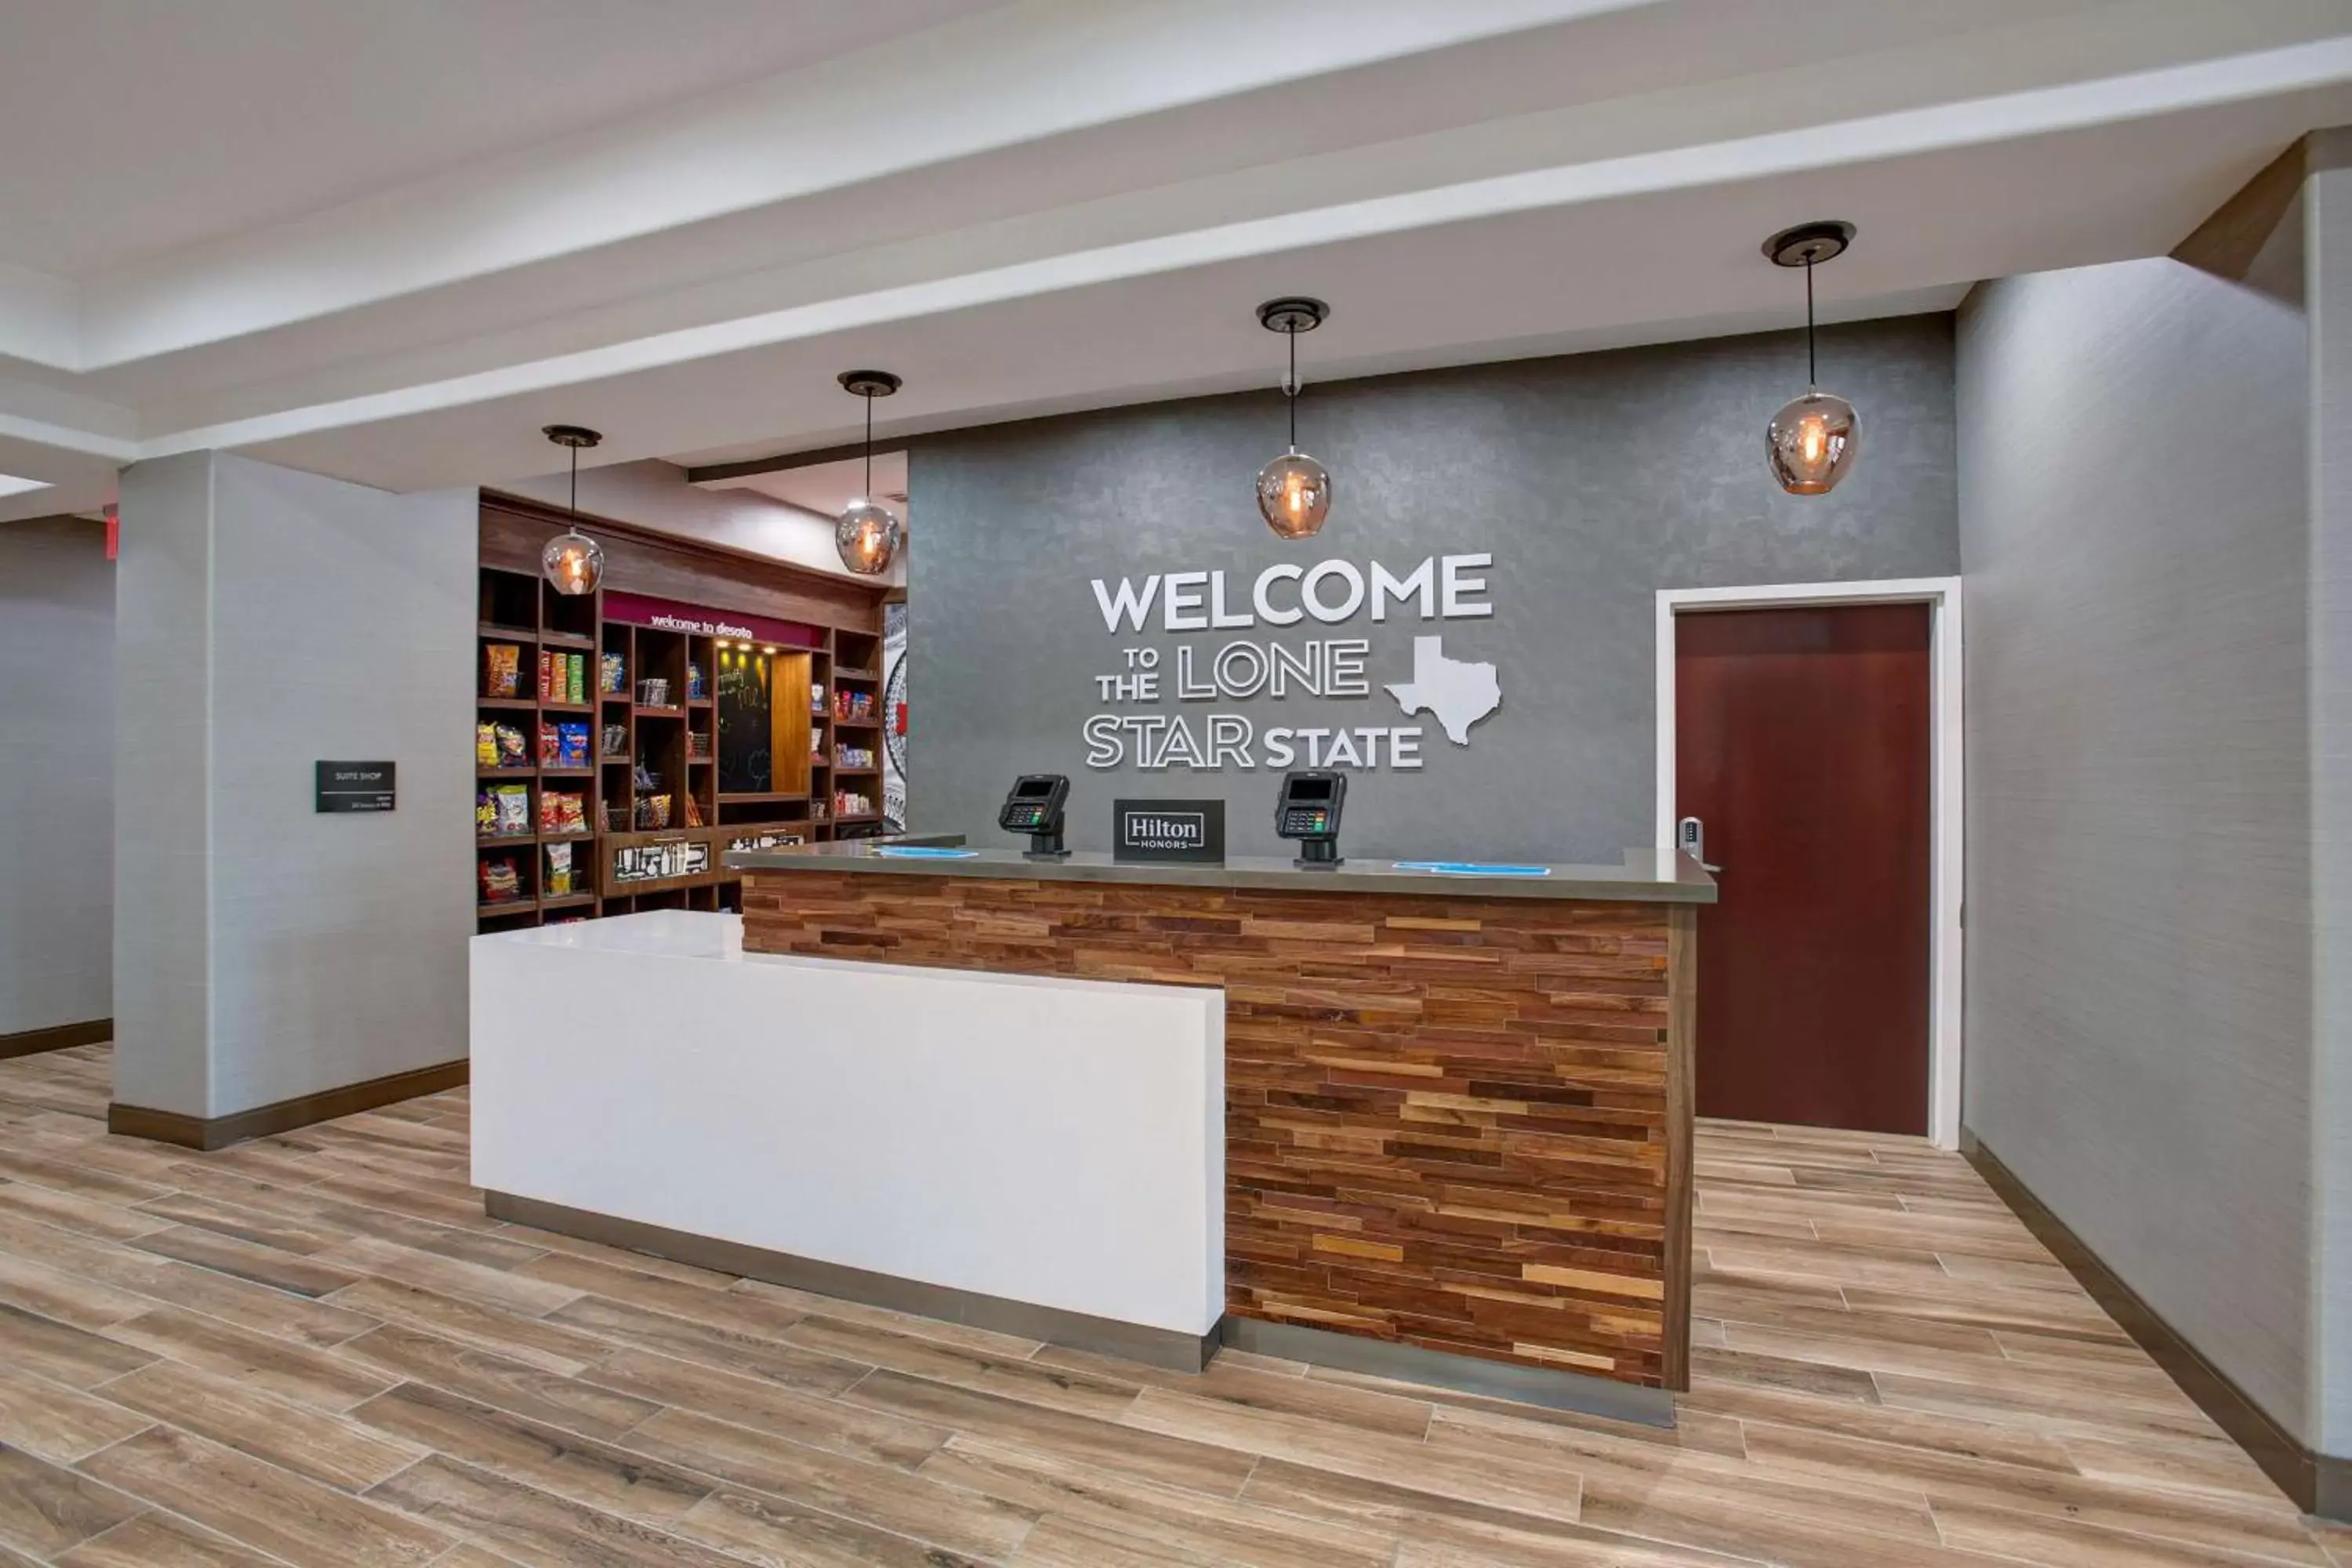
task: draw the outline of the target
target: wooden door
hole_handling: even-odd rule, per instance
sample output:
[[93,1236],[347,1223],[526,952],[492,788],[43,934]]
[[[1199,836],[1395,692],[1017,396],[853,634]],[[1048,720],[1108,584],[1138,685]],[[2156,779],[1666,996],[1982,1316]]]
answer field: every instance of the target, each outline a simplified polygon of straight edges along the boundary
[[1706,859],[1719,867],[1720,902],[1700,911],[1696,1106],[1701,1116],[1924,1134],[1928,1101],[1931,828],[1929,608],[1922,604],[1689,613],[1676,616],[1676,814],[1703,819]]

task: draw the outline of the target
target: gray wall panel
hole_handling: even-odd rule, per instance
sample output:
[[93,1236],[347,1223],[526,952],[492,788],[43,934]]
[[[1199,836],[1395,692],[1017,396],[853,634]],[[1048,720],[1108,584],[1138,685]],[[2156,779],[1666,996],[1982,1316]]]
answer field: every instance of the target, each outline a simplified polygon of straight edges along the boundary
[[2306,331],[2300,301],[2299,217],[2289,217],[2250,287],[2160,258],[2004,280],[1979,288],[1960,318],[1961,540],[1968,594],[1969,832],[1966,1122],[2141,1296],[2278,1418],[2308,1436],[2311,932]]
[[114,565],[105,556],[103,528],[88,521],[54,519],[0,525],[0,1036],[104,1018],[111,1013],[112,928]]
[[1223,634],[1107,634],[1088,582],[1175,571],[1223,569],[1240,591],[1270,563],[1338,559],[1403,569],[1435,552],[1491,552],[1493,619],[1289,628],[1271,635],[1369,637],[1373,696],[1355,701],[1160,702],[1158,710],[1237,711],[1264,726],[1411,724],[1379,686],[1410,674],[1414,632],[1441,634],[1449,658],[1495,663],[1504,704],[1457,748],[1425,720],[1421,771],[1370,773],[1353,783],[1345,847],[1359,853],[1610,860],[1652,837],[1654,591],[1660,587],[1942,574],[1958,570],[1949,316],[1926,316],[1837,328],[1823,335],[1824,385],[1854,398],[1866,424],[1861,468],[1830,498],[1780,495],[1764,468],[1762,431],[1771,411],[1802,388],[1802,339],[1782,333],[1325,384],[1310,382],[1300,406],[1302,446],[1333,468],[1337,502],[1319,539],[1279,542],[1256,516],[1250,480],[1283,441],[1278,392],[1153,405],[924,438],[913,452],[909,598],[923,768],[914,796],[915,824],[991,833],[996,802],[1018,772],[1073,774],[1072,843],[1104,847],[1113,795],[1224,795],[1234,851],[1269,854],[1276,771],[1089,771],[1081,723],[1102,710],[1092,678],[1122,668],[1123,647],[1157,647],[1166,673],[1180,640],[1211,653],[1233,637],[1265,639],[1267,628]]

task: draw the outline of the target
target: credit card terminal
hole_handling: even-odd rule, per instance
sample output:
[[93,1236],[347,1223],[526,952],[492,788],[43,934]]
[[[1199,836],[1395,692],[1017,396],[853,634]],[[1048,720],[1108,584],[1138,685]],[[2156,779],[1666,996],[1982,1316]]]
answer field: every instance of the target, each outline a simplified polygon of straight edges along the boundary
[[1347,774],[1331,770],[1301,770],[1286,773],[1276,805],[1276,829],[1278,836],[1297,841],[1300,850],[1295,864],[1305,868],[1329,868],[1342,863],[1337,845],[1347,784]]
[[1005,831],[1028,834],[1032,840],[1025,856],[1035,858],[1060,858],[1069,854],[1063,843],[1065,807],[1070,784],[1066,775],[1024,775],[1017,779],[1000,809],[999,826]]

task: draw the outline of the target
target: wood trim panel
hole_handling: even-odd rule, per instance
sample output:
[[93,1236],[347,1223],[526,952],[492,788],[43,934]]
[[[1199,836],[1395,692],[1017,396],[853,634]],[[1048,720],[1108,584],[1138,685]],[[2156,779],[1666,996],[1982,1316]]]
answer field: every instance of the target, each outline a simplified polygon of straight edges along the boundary
[[[1667,952],[1666,1207],[1668,1236],[1692,1236],[1695,1189],[1697,907],[1674,906],[1669,915]],[[1686,1391],[1690,1385],[1690,1334],[1694,1270],[1688,1243],[1666,1249],[1664,1384],[1669,1391]]]
[[462,1086],[469,1081],[469,1061],[462,1059],[344,1086],[210,1119],[113,1102],[108,1108],[109,1132],[208,1152],[257,1137],[268,1136]]
[[113,1036],[114,1022],[110,1017],[0,1035],[0,1060],[110,1041]]
[[[881,589],[731,547],[666,533],[622,521],[583,513],[580,522],[605,549],[605,587],[719,609],[732,609],[808,624],[878,634],[881,627]],[[570,525],[567,510],[530,500],[485,489],[480,498],[479,564],[537,574],[544,543]]]
[[746,874],[743,939],[746,950],[972,970],[1223,987],[1226,998],[1227,1312],[1661,1389],[1687,1359],[1668,1317],[1686,1310],[1688,1230],[1671,1191],[1677,1140],[1688,1158],[1687,1059],[1678,1074],[1669,994],[1674,958],[1689,959],[1690,936],[1675,942],[1669,904],[1395,895],[795,871]]
[[2347,1461],[2315,1454],[2223,1373],[2212,1364],[2097,1255],[1969,1129],[1962,1129],[1961,1153],[2033,1235],[2193,1403],[2218,1425],[2303,1510],[2344,1519],[2352,1501]]

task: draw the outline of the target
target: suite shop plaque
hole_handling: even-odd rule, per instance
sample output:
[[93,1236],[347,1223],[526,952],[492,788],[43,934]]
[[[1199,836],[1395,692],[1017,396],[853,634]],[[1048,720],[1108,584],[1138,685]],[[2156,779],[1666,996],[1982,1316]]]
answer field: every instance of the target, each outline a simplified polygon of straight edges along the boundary
[[329,814],[386,812],[395,809],[395,763],[391,761],[320,761],[315,763],[315,813]]
[[1142,800],[1118,799],[1114,802],[1114,860],[1124,862],[1164,862],[1223,864],[1226,856],[1223,799]]

